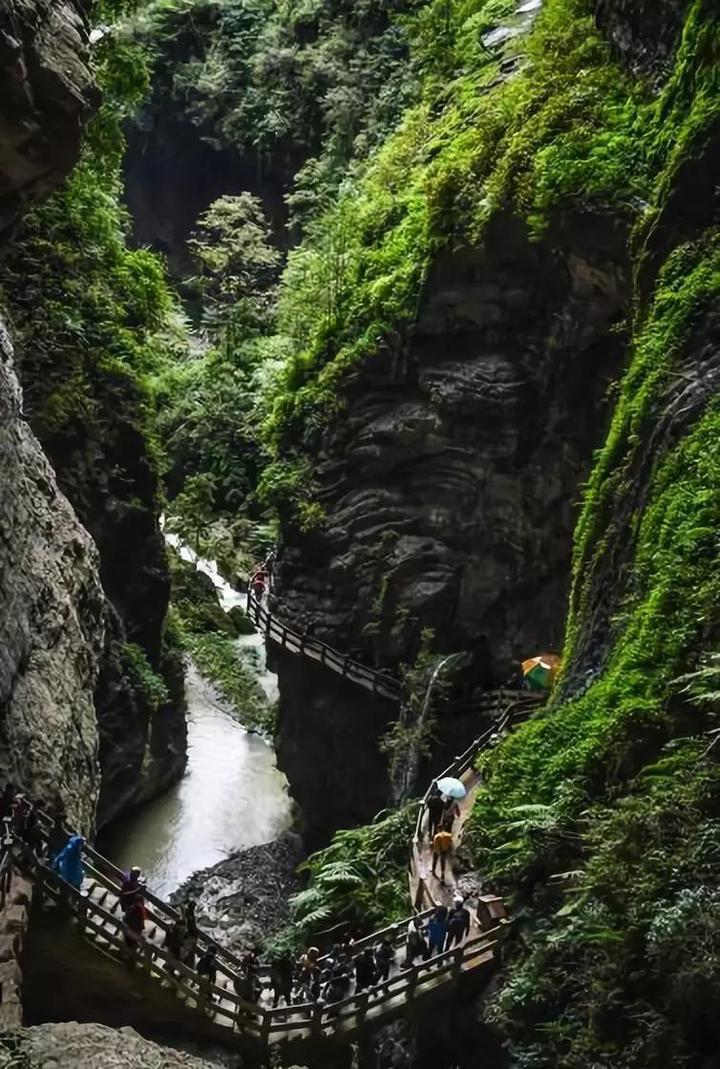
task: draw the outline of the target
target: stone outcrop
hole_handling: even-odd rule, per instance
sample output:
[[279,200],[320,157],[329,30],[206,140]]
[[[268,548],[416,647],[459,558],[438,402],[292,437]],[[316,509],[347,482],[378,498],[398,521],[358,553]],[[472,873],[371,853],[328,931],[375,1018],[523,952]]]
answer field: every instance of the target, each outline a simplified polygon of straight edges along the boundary
[[40,1069],[140,1069],[212,1069],[216,1064],[184,1052],[161,1047],[137,1034],[132,1028],[113,1029],[100,1024],[82,1024],[73,1022],[43,1024],[27,1029],[19,1037],[16,1050],[27,1058],[30,1066]]
[[61,797],[72,825],[88,830],[92,821],[99,782],[98,737],[93,697],[104,640],[106,605],[99,581],[97,550],[57,486],[54,473],[22,415],[20,390],[14,373],[9,335],[0,327],[0,617],[3,634],[0,644],[0,778],[8,777],[32,795],[50,801]]
[[24,205],[48,193],[75,163],[79,150],[83,122],[98,103],[98,94],[87,65],[87,29],[83,14],[86,4],[80,0],[1,0],[0,12],[0,237],[20,214]]
[[596,21],[610,41],[616,53],[626,65],[637,73],[650,77],[657,82],[661,81],[669,69],[670,60],[678,38],[688,0],[598,0],[596,10]]
[[287,777],[291,793],[299,808],[302,837],[310,850],[325,845],[336,829],[366,822],[387,805],[391,792],[386,759],[379,749],[379,740],[388,730],[399,711],[398,703],[376,697],[310,660],[272,648],[272,669],[277,673],[280,691],[275,741],[278,766]]

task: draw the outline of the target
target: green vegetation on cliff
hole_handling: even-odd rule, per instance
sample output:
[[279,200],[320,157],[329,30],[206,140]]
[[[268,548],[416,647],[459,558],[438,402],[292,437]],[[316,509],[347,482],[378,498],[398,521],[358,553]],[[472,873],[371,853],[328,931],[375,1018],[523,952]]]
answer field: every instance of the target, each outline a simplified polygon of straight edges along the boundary
[[[481,761],[486,781],[466,833],[473,862],[508,898],[518,923],[508,946],[502,984],[486,1015],[507,1039],[511,1065],[521,1068],[609,1066],[628,1068],[699,1066],[712,1045],[720,998],[720,867],[720,748],[711,745],[719,725],[717,653],[720,632],[717,540],[720,523],[720,409],[716,363],[720,332],[720,234],[717,229],[718,132],[720,128],[720,32],[709,0],[691,0],[669,75],[657,95],[614,61],[585,0],[547,0],[522,50],[526,63],[503,81],[491,56],[464,53],[454,77],[443,77],[442,58],[474,39],[468,28],[496,8],[480,2],[455,6],[445,43],[423,60],[423,94],[347,195],[310,227],[305,244],[292,255],[281,294],[281,324],[296,345],[266,430],[278,462],[265,475],[287,500],[307,494],[306,472],[319,441],[381,346],[400,347],[413,322],[425,278],[442,248],[481,243],[489,219],[513,215],[537,235],[575,213],[597,213],[631,227],[635,285],[628,369],[618,389],[612,423],[589,480],[577,532],[564,676],[556,701]],[[337,838],[333,854],[316,858],[313,887],[321,889],[323,869],[351,859]]]

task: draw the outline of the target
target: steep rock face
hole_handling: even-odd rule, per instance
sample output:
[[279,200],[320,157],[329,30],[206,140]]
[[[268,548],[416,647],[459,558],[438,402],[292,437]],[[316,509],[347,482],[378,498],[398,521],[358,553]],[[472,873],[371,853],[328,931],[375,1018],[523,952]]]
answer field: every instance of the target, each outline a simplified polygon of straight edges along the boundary
[[[654,419],[644,421],[634,442],[626,479],[627,491],[614,505],[612,514],[605,517],[605,530],[610,533],[597,545],[586,546],[585,581],[578,581],[574,609],[580,623],[573,649],[572,661],[563,683],[563,696],[574,695],[600,674],[624,624],[619,608],[632,588],[638,529],[637,519],[645,509],[653,475],[710,406],[720,388],[720,316],[714,307],[697,319],[689,339],[682,346],[682,365],[659,386],[653,403]],[[720,221],[720,120],[700,129],[674,170],[665,199],[639,252],[636,278],[640,305],[652,297],[661,267],[678,247],[711,233]]]
[[289,530],[279,573],[279,595],[290,618],[311,622],[317,635],[381,663],[406,658],[416,652],[420,625],[434,629],[437,650],[469,649],[484,633],[502,674],[525,651],[561,642],[575,501],[604,417],[603,397],[620,359],[623,344],[611,332],[623,310],[625,286],[624,232],[606,219],[569,219],[542,243],[530,244],[523,229],[510,218],[497,222],[483,249],[466,249],[446,255],[433,268],[410,345],[405,352],[385,351],[366,363],[351,393],[345,417],[324,436],[317,474],[327,520],[321,532],[305,539]]
[[98,577],[98,552],[56,484],[54,473],[22,416],[20,392],[13,369],[9,336],[0,324],[0,470],[2,474],[2,507],[0,511],[0,613],[4,632],[0,650],[0,772],[34,796],[50,800],[63,799],[71,823],[88,830],[92,823],[99,781],[98,740],[93,696],[104,639],[106,605]]
[[399,713],[397,705],[361,689],[315,663],[280,650],[273,656],[273,670],[277,672],[280,690],[275,744],[279,768],[286,774],[292,794],[302,812],[302,832],[306,846],[311,850],[326,844],[334,830],[366,822],[387,805],[391,788],[384,756],[377,745]]
[[[43,388],[43,373],[32,379],[32,353],[16,352],[25,390],[23,402],[11,360],[9,336],[3,327],[0,402],[2,412],[3,484],[0,496],[0,521],[7,530],[0,565],[6,637],[0,656],[0,705],[3,709],[1,769],[33,794],[51,800],[59,791],[73,824],[90,829],[102,777],[99,818],[102,823],[122,807],[152,795],[181,773],[186,760],[181,664],[161,640],[170,582],[158,522],[156,479],[145,442],[135,421],[122,415],[133,408],[129,381],[119,375],[106,381],[104,433],[93,441],[83,434],[52,437],[41,425],[34,428],[56,471],[52,470],[21,412],[22,405],[32,423],[33,401]],[[0,1],[0,242],[25,207],[50,191],[68,172],[79,155],[82,126],[100,100],[87,63],[86,3],[42,0]],[[129,677],[125,645],[130,640],[147,651],[154,670],[165,673],[171,700],[155,712],[142,689]],[[107,605],[97,572],[116,608]],[[77,515],[94,537],[100,555],[78,520]]]
[[[38,416],[31,421],[56,472],[59,482],[99,549],[101,582],[114,610],[110,615],[107,643],[95,697],[100,733],[100,756],[103,778],[97,824],[103,825],[123,809],[154,796],[180,776],[186,765],[186,732],[182,666],[178,654],[165,646],[164,627],[170,596],[170,574],[160,526],[158,477],[138,415],[145,404],[131,378],[107,371],[97,403],[104,418],[91,422],[79,418],[61,431],[49,430]],[[170,698],[156,711],[129,671],[125,646],[130,643],[142,648],[153,671],[164,677]],[[44,383],[34,374],[33,353],[26,350],[23,361],[26,402],[34,413],[41,412]]]
[[98,102],[98,94],[87,65],[87,34],[83,14],[85,5],[78,0],[4,0],[0,5],[0,158],[0,235],[14,222],[24,205],[49,192],[73,165],[78,155],[83,121]]
[[683,15],[688,5],[688,0],[598,0],[596,11],[597,22],[606,34],[616,52],[626,65],[637,72],[649,75],[656,80],[661,80],[667,71],[682,23]]
[[[476,650],[484,663],[485,683],[504,681],[524,653],[561,645],[570,572],[571,539],[579,490],[605,419],[604,395],[620,364],[624,340],[614,329],[623,311],[626,289],[625,232],[609,218],[576,217],[560,220],[542,242],[530,242],[524,228],[510,217],[496,221],[482,248],[466,248],[443,255],[432,269],[409,345],[389,347],[365,363],[350,391],[344,416],[325,432],[315,471],[326,518],[321,531],[304,536],[288,528],[277,581],[282,612],[327,641],[379,665],[411,661],[418,652],[422,627],[434,630],[433,648],[439,651]],[[314,820],[321,815],[300,770],[309,753],[340,751],[367,767],[369,788],[345,807],[341,783],[335,784],[324,810],[343,820],[369,819],[382,801],[376,785],[385,783],[384,761],[377,748],[379,723],[364,716],[369,700],[363,692],[337,695],[332,679],[299,685],[296,668],[284,658],[278,665],[281,693],[278,753],[293,790],[305,811],[310,802]],[[388,708],[387,722],[398,713]]]

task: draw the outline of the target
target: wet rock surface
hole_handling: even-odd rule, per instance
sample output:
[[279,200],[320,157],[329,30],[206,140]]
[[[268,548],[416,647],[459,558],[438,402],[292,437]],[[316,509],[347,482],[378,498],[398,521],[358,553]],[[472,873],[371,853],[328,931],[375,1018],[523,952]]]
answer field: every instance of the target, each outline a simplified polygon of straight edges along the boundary
[[2,481],[0,520],[0,780],[11,779],[33,797],[48,801],[63,800],[71,824],[89,831],[100,781],[97,759],[98,735],[93,696],[104,639],[108,608],[99,582],[97,550],[55,482],[55,475],[22,414],[20,389],[13,368],[10,338],[0,322],[0,470]]
[[26,204],[49,192],[74,165],[79,149],[83,122],[100,101],[88,65],[88,42],[85,12],[87,5],[79,0],[4,0],[0,5],[0,238],[19,215]]
[[283,924],[288,915],[288,898],[302,887],[296,868],[305,856],[298,835],[287,833],[275,841],[235,853],[220,863],[195,873],[172,897],[174,902],[183,902],[193,898],[197,903],[197,915],[200,926],[220,944],[236,953],[257,948]]
[[[419,652],[422,628],[432,629],[436,652],[471,651],[486,664],[487,684],[507,682],[526,653],[562,646],[572,539],[582,485],[608,416],[605,394],[623,359],[624,338],[619,326],[627,297],[626,232],[618,220],[582,214],[559,217],[541,241],[532,240],[521,221],[507,216],[494,221],[481,248],[460,248],[440,255],[429,276],[416,323],[407,337],[391,340],[356,371],[342,416],[305,444],[313,459],[319,501],[327,518],[321,529],[305,534],[287,524],[276,584],[280,613],[297,627],[377,667],[411,663]],[[296,669],[287,657],[277,659],[280,688],[279,755],[293,792],[312,824],[323,821],[322,805],[339,826],[349,814],[339,787],[307,813],[301,766],[310,767],[316,753],[370,756],[386,726],[362,720],[370,697],[361,691],[321,717],[324,691],[335,691],[331,678],[310,694],[297,686]],[[283,755],[293,740],[292,761]],[[332,780],[334,763],[323,762]]]
[[[221,1063],[204,1059],[185,1052],[162,1047],[140,1036],[131,1028],[113,1029],[101,1024],[82,1024],[74,1022],[65,1022],[39,1025],[26,1030],[18,1036],[17,1051],[26,1057],[28,1069],[121,1069],[212,1069]],[[229,1060],[224,1063],[229,1066],[237,1063],[237,1057],[234,1062]]]

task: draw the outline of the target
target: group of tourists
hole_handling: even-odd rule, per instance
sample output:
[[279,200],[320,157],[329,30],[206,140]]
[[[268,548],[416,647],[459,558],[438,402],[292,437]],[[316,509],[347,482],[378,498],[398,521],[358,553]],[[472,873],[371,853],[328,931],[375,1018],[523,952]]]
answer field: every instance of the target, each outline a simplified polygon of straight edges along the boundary
[[[297,959],[289,953],[277,954],[270,963],[269,976],[273,1008],[284,1002],[287,1008],[311,1002],[332,1006],[352,994],[381,992],[396,959],[396,949],[385,934],[372,945],[357,946],[350,936],[322,956],[318,947],[311,946]],[[0,820],[5,828],[0,844],[0,854],[19,841],[58,876],[80,892],[86,874],[83,862],[84,837],[67,832],[62,807],[55,806],[48,826],[42,818],[43,805],[34,803],[8,783],[0,795]],[[216,943],[201,941],[196,915],[196,903],[190,899],[178,908],[176,918],[165,931],[163,947],[167,953],[165,968],[170,977],[181,973],[181,966],[194,971],[198,989],[209,1002],[214,1001],[218,964]],[[462,942],[470,929],[470,915],[461,898],[456,896],[451,909],[439,905],[428,919],[415,918],[409,923],[402,969],[411,968],[419,958],[424,962]],[[146,902],[147,894],[141,868],[136,865],[121,875],[118,897],[125,946],[131,963],[146,946],[145,929],[151,919]],[[439,858],[444,877],[447,854],[437,837],[448,836],[452,848],[452,828],[460,813],[456,803],[433,791],[427,801],[428,823],[435,862]],[[259,1003],[265,985],[260,976],[261,965],[255,953],[246,953],[234,967],[233,986],[236,995],[246,1003]]]
[[409,922],[407,935],[405,968],[412,966],[419,957],[426,962],[434,955],[441,954],[461,944],[467,936],[470,929],[471,917],[462,897],[456,895],[451,908],[443,905],[437,906],[427,920],[415,918]]
[[64,812],[59,804],[52,810],[50,827],[47,831],[42,828],[41,817],[44,807],[42,802],[34,802],[16,790],[13,784],[8,782],[0,795],[0,821],[5,826],[0,846],[2,854],[17,841],[21,842],[40,860],[44,862],[67,882],[79,889],[84,878],[81,854],[85,841],[81,836],[71,835],[65,829]]

